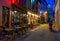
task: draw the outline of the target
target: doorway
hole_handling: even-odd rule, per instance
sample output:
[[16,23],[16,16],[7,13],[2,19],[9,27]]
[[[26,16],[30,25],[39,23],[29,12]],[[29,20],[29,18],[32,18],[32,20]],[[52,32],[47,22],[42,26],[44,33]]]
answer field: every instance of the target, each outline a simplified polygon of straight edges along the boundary
[[5,6],[2,6],[2,23],[4,27],[8,28],[9,26],[9,8]]

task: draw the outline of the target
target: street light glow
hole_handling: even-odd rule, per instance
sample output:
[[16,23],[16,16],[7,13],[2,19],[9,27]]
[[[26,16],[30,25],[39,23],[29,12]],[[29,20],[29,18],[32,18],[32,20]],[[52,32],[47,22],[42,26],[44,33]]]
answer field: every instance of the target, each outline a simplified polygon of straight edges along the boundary
[[34,14],[31,15],[34,16]]
[[16,13],[18,11],[13,11]]
[[29,15],[32,15],[30,14],[32,13],[28,12]]
[[45,17],[48,12],[46,10],[43,15],[44,15]]
[[47,14],[47,11],[43,12]]
[[38,15],[37,16],[38,18]]

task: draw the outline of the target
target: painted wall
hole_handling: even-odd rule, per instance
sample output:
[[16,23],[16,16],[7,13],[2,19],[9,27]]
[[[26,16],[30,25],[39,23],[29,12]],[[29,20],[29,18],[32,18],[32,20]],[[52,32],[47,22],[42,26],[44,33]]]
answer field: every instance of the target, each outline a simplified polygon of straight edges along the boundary
[[59,3],[60,0],[57,0],[57,3],[55,9],[55,16],[56,26],[59,30],[60,28],[60,11],[59,6],[60,8]]
[[55,8],[55,14],[59,8],[59,0],[58,0]]

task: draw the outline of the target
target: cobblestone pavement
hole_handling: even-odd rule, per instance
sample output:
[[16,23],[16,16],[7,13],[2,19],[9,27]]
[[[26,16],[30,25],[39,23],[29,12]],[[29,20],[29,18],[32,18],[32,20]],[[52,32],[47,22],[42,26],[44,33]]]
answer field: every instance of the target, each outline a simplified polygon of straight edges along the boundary
[[60,32],[50,32],[48,28],[48,26],[44,25],[40,26],[38,26],[38,27],[32,30],[23,38],[19,38],[14,41],[60,41]]

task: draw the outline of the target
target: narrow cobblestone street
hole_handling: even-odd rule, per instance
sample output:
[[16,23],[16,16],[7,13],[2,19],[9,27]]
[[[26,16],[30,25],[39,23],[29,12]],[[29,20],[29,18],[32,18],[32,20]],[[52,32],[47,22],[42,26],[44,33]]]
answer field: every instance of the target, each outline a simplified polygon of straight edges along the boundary
[[0,0],[0,41],[60,41],[60,0]]
[[32,30],[23,38],[19,38],[14,41],[60,41],[60,32],[50,32],[48,28],[48,25],[44,25],[46,24],[39,26],[36,28]]

